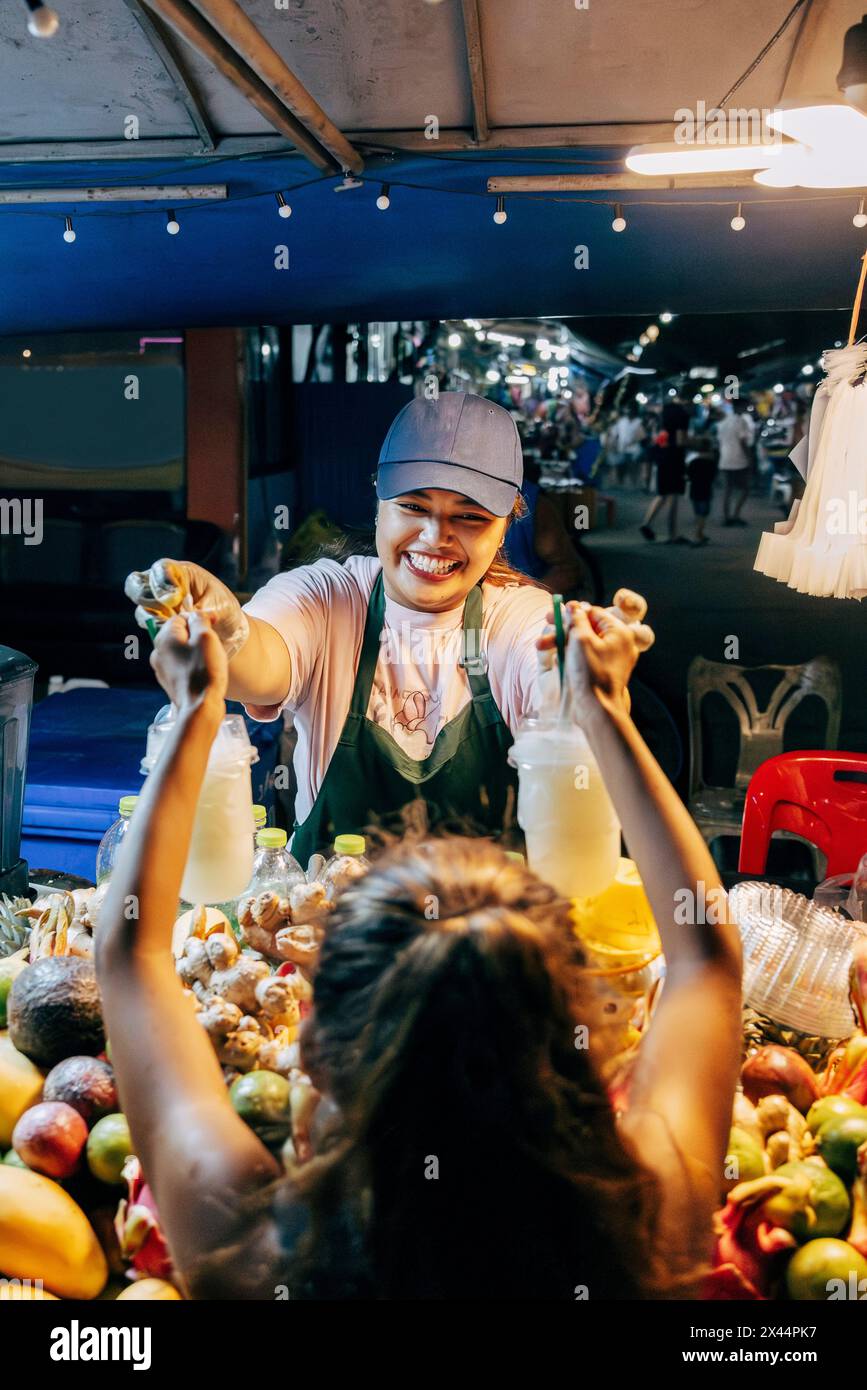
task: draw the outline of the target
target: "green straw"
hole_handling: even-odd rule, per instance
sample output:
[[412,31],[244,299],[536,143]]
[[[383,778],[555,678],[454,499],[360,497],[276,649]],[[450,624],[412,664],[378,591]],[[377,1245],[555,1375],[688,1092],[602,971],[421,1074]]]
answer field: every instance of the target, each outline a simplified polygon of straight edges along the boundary
[[563,597],[559,594],[553,594],[553,608],[557,655],[561,689],[563,684],[564,670],[565,636],[562,618],[562,609]]
[[153,643],[155,643],[158,635],[158,626],[156,622],[152,617],[145,620],[147,629]]

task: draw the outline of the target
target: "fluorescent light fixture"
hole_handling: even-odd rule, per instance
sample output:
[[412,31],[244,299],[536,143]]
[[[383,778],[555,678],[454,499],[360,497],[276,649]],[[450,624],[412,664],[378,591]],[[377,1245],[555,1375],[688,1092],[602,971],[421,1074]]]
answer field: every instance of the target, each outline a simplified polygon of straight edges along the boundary
[[867,115],[848,105],[832,102],[817,102],[809,105],[781,106],[769,114],[767,123],[774,129],[800,143],[783,148],[783,157],[770,168],[755,175],[756,182],[768,187],[792,187],[825,188],[864,187],[867,183]]
[[766,168],[787,146],[778,142],[746,145],[710,145],[652,144],[632,148],[626,158],[626,167],[636,173],[648,176],[672,176],[694,174],[746,171]]
[[862,148],[852,147],[801,150],[773,167],[755,174],[755,181],[765,187],[846,188],[861,188],[867,185],[867,119],[865,119],[865,129],[861,138]]

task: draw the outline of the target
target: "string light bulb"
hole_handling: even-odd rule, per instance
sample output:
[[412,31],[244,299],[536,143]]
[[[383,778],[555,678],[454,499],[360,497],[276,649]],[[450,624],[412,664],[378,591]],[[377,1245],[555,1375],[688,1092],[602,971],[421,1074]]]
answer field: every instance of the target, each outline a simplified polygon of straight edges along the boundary
[[737,206],[737,210],[736,214],[731,220],[730,225],[732,230],[736,232],[742,231],[746,225],[746,220],[742,213],[743,205],[740,201]]
[[668,324],[672,322],[674,316],[671,312],[667,311],[663,311],[659,316],[660,322],[664,324]]
[[73,227],[71,216],[67,215],[65,218],[65,229],[63,233],[63,237],[64,241],[71,244],[76,240],[76,233]]
[[501,195],[497,197],[496,208],[493,217],[494,222],[498,225],[506,224],[508,215],[505,209],[504,200],[504,196]]
[[619,203],[615,205],[615,216],[611,224],[612,230],[616,233],[620,233],[626,230],[627,223],[623,213],[622,207]]
[[27,26],[29,33],[35,37],[42,38],[52,38],[59,28],[59,18],[56,12],[43,4],[41,0],[26,0],[30,13]]
[[390,185],[383,182],[380,193],[376,200],[376,207],[381,211],[387,210],[390,206]]
[[857,228],[862,228],[867,226],[867,212],[865,212],[865,201],[863,197],[860,200],[858,209],[852,220],[853,225]]
[[282,218],[286,219],[290,217],[292,212],[291,206],[287,203],[282,192],[277,192],[275,196],[278,209],[278,215]]
[[169,235],[177,235],[180,230],[180,224],[176,217],[174,211],[170,209],[166,215],[166,230]]

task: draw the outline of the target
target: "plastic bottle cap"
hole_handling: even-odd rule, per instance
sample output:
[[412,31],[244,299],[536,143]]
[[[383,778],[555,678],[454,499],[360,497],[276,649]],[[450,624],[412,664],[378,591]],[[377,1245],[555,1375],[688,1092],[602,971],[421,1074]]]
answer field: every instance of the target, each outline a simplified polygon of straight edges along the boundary
[[131,817],[138,800],[138,795],[127,795],[119,799],[118,809],[121,816],[125,818]]
[[285,847],[287,843],[287,832],[283,829],[271,827],[265,829],[259,830],[256,836],[256,843],[258,847],[268,849],[281,849]]
[[266,826],[267,818],[267,811],[265,806],[257,804],[252,806],[254,823],[258,829]]
[[365,837],[357,834],[341,834],[336,837],[333,844],[335,854],[352,855],[364,855],[366,845]]

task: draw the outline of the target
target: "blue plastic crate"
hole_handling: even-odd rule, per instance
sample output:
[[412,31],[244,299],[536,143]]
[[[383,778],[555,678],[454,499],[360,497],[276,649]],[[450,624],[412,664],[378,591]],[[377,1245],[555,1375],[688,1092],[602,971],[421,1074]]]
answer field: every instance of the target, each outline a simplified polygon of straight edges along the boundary
[[[147,728],[166,699],[162,691],[84,688],[48,697],[34,707],[31,726],[22,832],[21,854],[32,870],[45,869],[79,875],[94,882],[96,853],[101,837],[117,817],[120,796],[139,793],[144,780],[138,768],[146,746]],[[281,723],[261,724],[247,718],[248,731],[260,758],[252,767],[253,798],[271,810],[273,771],[276,761]],[[229,710],[242,710],[239,705],[229,704]]]

